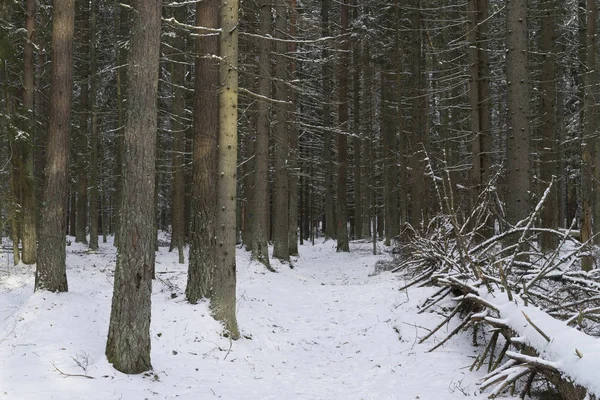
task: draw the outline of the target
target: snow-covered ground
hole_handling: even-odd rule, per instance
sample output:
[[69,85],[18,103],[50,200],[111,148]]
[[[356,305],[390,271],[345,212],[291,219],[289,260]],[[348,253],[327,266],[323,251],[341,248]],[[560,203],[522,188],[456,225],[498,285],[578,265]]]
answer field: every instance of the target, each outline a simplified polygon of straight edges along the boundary
[[238,318],[243,338],[233,343],[221,334],[221,326],[211,318],[206,304],[191,305],[185,302],[186,265],[177,264],[176,252],[170,253],[162,246],[157,256],[157,275],[152,296],[152,374],[128,376],[114,370],[105,359],[104,352],[111,302],[115,251],[113,245],[103,244],[98,252],[89,254],[84,246],[74,243],[67,247],[69,294],[33,293],[33,268],[21,266],[13,267],[5,254],[0,259],[0,399],[23,400],[111,400],[176,399],[187,400],[218,399],[302,399],[309,400],[410,399],[437,400],[488,397],[478,392],[483,372],[469,372],[477,350],[470,346],[469,334],[459,335],[433,353],[425,352],[455,326],[449,326],[423,345],[416,342],[443,318],[435,313],[417,314],[417,304],[436,289],[418,288],[403,292],[397,291],[404,281],[387,271],[373,276],[374,264],[390,255],[370,255],[370,244],[351,242],[351,254],[336,253],[334,241],[299,247],[301,255],[294,263],[295,269],[275,263],[279,273],[269,273],[257,263],[251,262],[248,252],[238,249]]

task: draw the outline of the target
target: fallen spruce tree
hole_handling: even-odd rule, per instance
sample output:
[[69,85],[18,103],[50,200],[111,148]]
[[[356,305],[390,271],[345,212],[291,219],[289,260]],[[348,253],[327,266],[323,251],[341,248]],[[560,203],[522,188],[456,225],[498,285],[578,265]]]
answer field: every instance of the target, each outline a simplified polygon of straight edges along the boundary
[[[419,341],[425,342],[452,319],[459,318],[459,325],[429,351],[433,351],[462,330],[485,328],[487,343],[473,364],[472,369],[488,368],[481,390],[489,390],[490,399],[508,391],[521,397],[531,396],[531,388],[551,383],[565,400],[600,399],[600,343],[597,338],[600,334],[600,270],[581,271],[580,257],[590,257],[590,246],[575,239],[571,228],[564,231],[537,228],[535,224],[549,190],[543,195],[530,217],[511,227],[503,220],[493,185],[480,196],[477,207],[461,221],[454,209],[452,194],[445,178],[435,178],[438,199],[446,212],[437,216],[418,231],[407,224],[397,243],[398,264],[394,271],[403,274],[408,281],[401,290],[414,286],[436,286],[440,288],[421,304],[421,313],[438,309],[445,313],[445,319]],[[543,252],[538,246],[541,232],[557,236],[558,246],[554,252]],[[495,229],[490,229],[492,219],[496,221]]]

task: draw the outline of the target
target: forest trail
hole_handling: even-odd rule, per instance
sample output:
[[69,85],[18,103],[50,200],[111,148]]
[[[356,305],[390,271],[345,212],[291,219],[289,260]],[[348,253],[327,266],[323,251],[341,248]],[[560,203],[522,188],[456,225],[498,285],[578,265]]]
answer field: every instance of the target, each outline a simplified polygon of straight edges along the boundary
[[[417,314],[417,304],[434,289],[428,288],[399,292],[403,280],[387,271],[373,275],[375,262],[391,258],[388,254],[372,256],[370,243],[352,242],[350,254],[336,253],[334,241],[300,246],[301,256],[292,260],[295,267],[274,263],[279,273],[268,273],[261,265],[250,261],[248,252],[238,249],[238,316],[243,338],[235,343],[222,336],[220,325],[209,316],[207,304],[189,305],[185,301],[186,266],[177,264],[176,254],[161,248],[157,256],[157,279],[154,284],[152,319],[152,358],[154,373],[129,377],[116,371],[105,361],[104,350],[109,316],[115,255],[113,246],[105,245],[96,253],[88,253],[84,247],[74,243],[68,247],[68,272],[70,292],[62,294],[32,293],[33,277],[31,269],[8,267],[5,258],[0,274],[0,399],[22,400],[119,399],[128,400],[165,399],[301,399],[306,400],[457,399],[466,397],[487,398],[477,387],[483,372],[468,372],[475,353],[467,333],[454,339],[433,354],[425,351],[454,327],[444,328],[433,341],[420,345],[417,340],[442,319],[435,313]],[[65,375],[87,375],[95,379]]]

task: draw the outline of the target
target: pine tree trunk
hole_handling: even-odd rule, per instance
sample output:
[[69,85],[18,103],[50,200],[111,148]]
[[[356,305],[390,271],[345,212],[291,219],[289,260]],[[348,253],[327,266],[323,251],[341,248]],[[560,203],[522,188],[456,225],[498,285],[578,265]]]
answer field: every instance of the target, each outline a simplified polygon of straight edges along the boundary
[[[270,89],[271,85],[269,79],[271,67],[270,62],[270,54],[271,41],[259,39],[257,45],[259,50],[258,67],[258,93],[261,97],[257,101],[256,135],[255,148],[255,175],[253,199],[254,209],[254,215],[252,221],[252,257],[270,268],[268,249],[269,224],[268,219],[269,205],[268,186],[269,148],[269,106],[266,99],[270,97]],[[271,0],[262,0],[260,6],[260,35],[265,36],[270,33],[271,15]]]
[[338,163],[337,186],[337,225],[336,229],[337,247],[337,252],[349,252],[349,241],[347,223],[347,170],[348,166],[347,135],[349,131],[348,98],[348,88],[349,38],[344,36],[348,30],[349,19],[348,0],[344,0],[341,4],[340,16],[341,28],[340,35],[343,36],[341,49],[342,51],[340,63],[339,82],[339,128],[343,133],[338,135],[337,139],[338,152],[337,159]]
[[[331,116],[331,69],[328,58],[330,53],[325,45],[322,51],[322,56],[323,62],[322,66],[323,92],[324,96],[323,103],[324,150],[325,174],[325,224],[324,229],[326,238],[336,238],[334,202],[333,183],[333,158],[332,149]],[[330,0],[322,0],[321,3],[321,29],[323,37],[329,37],[329,22]]]
[[124,145],[127,156],[124,167],[119,249],[117,257],[110,323],[106,351],[107,359],[119,371],[131,374],[144,372],[151,369],[150,350],[150,334],[152,275],[155,261],[154,208],[153,203],[157,122],[157,100],[162,0],[134,0],[133,5],[133,28],[130,41],[130,60],[127,75],[129,94],[124,136]]
[[394,111],[392,102],[393,96],[391,92],[394,90],[394,80],[388,71],[381,70],[381,91],[382,95],[381,108],[382,122],[383,156],[384,189],[385,235],[385,245],[390,247],[392,239],[399,234],[398,218],[397,218],[399,210],[396,191],[398,175],[397,160],[397,139],[395,126],[393,117]]
[[235,340],[240,337],[236,315],[236,209],[237,163],[238,69],[238,0],[220,0],[220,26],[222,30],[219,39],[219,47],[221,59],[220,68],[219,117],[217,200],[218,207],[216,237],[218,247],[217,264],[214,275],[213,293],[211,308],[216,319],[223,322],[231,338]]
[[75,6],[74,0],[54,0],[53,8],[51,95],[49,105],[49,127],[43,208],[44,222],[40,228],[38,257],[35,278],[35,290],[46,290],[54,292],[66,292],[68,288],[66,272],[65,224],[68,193],[68,179],[69,137],[73,75],[73,45]]
[[[544,59],[542,64],[540,80],[541,108],[540,112],[542,120],[542,124],[540,132],[542,136],[542,142],[540,148],[541,155],[540,178],[544,191],[558,173],[557,167],[556,130],[556,96],[555,51],[554,47],[555,37],[555,27],[554,16],[556,4],[555,0],[544,0],[539,5],[542,16],[541,27],[541,49]],[[554,182],[541,213],[541,228],[558,229],[558,209],[557,182]],[[540,244],[543,251],[553,251],[558,245],[558,237],[554,234],[543,232],[540,235]]]
[[89,245],[90,249],[95,250],[99,247],[98,243],[99,227],[98,228],[99,217],[98,204],[99,204],[98,181],[98,110],[97,69],[97,30],[96,23],[99,4],[99,0],[91,0],[90,31],[90,85],[91,109],[90,155],[90,205],[89,209],[90,217],[90,238]]
[[526,2],[511,1],[506,4],[507,92],[507,152],[506,156],[507,170],[507,183],[506,210],[507,220],[513,225],[530,215],[530,185],[529,150],[530,146],[529,123],[529,87],[527,69],[527,11]]
[[35,134],[34,109],[34,50],[33,39],[35,24],[36,0],[26,0],[26,21],[27,39],[24,48],[23,107],[24,105],[26,132],[30,133],[22,143],[21,148],[22,163],[21,177],[22,219],[21,228],[22,250],[22,260],[24,264],[35,264],[37,259],[36,201],[36,189],[34,173],[34,138]]
[[[288,106],[278,102],[275,112],[276,116],[274,129],[275,161],[273,212],[273,241],[274,245],[273,257],[285,262],[289,261],[289,180],[288,175],[289,143],[288,118],[287,114]],[[284,55],[287,51],[287,43],[278,40],[275,45],[277,57],[275,71],[274,98],[281,102],[288,102],[287,83],[287,63]],[[285,39],[285,32],[287,32],[287,5],[285,0],[275,0],[276,9],[275,36],[281,39]]]
[[[296,120],[298,93],[296,88],[292,88],[290,96],[291,103],[289,117],[289,225],[288,223],[289,235],[288,241],[289,249],[289,255],[298,256],[298,227],[299,191],[299,179],[298,175],[299,171],[298,154],[298,128]],[[290,36],[292,39],[296,37],[296,23],[297,19],[296,0],[290,0]],[[297,78],[297,69],[295,60],[292,58],[290,62],[290,79],[294,82]],[[295,57],[296,49],[296,43],[292,42],[289,46],[289,52],[291,57]]]
[[[200,299],[212,296],[212,284],[216,266],[218,249],[216,240],[217,194],[217,145],[219,130],[219,101],[218,96],[219,62],[209,56],[219,54],[219,41],[216,35],[200,36],[196,37],[195,89],[194,102],[192,169],[192,220],[190,242],[188,276],[186,294],[188,301],[194,304]],[[208,0],[196,4],[196,25],[216,29],[219,23],[219,0]],[[199,30],[199,34],[210,33]]]
[[[184,171],[185,129],[185,58],[184,54],[185,48],[185,40],[182,32],[175,32],[176,36],[172,43],[176,54],[171,56],[173,60],[171,72],[172,83],[174,87],[173,92],[174,97],[172,106],[173,110],[171,117],[172,121],[173,136],[172,149],[173,153],[172,158],[173,165],[172,198],[172,234],[170,247],[178,249],[178,262],[184,264],[184,243],[185,237],[184,226],[185,222],[184,215],[184,194],[185,190]],[[183,21],[185,18],[186,7],[177,7],[175,13],[175,18],[179,21]]]
[[[354,226],[355,224],[354,237],[357,239],[362,239],[364,235],[363,230],[363,200],[364,195],[363,191],[362,168],[362,142],[360,125],[361,123],[360,117],[361,93],[360,81],[361,71],[361,57],[359,44],[355,43],[353,49],[353,130],[354,137],[353,139],[354,161],[353,169],[354,179]],[[357,2],[354,2],[353,20],[358,20],[358,7]]]

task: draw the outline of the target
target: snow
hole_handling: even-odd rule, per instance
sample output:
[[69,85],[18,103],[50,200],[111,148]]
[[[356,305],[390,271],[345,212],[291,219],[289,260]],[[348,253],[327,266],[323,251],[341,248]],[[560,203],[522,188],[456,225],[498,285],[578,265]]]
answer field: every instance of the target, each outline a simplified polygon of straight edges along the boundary
[[[251,261],[248,252],[239,249],[237,255],[238,283],[238,317],[243,338],[234,342],[223,336],[221,325],[211,318],[206,302],[192,306],[185,301],[186,265],[177,264],[177,254],[161,247],[157,255],[157,274],[152,297],[152,361],[154,369],[151,373],[128,376],[113,369],[104,356],[112,292],[115,251],[112,245],[103,243],[96,253],[75,242],[66,248],[70,293],[33,292],[33,267],[22,266],[12,267],[6,258],[0,261],[0,399],[22,400],[81,399],[97,400],[164,399],[303,399],[308,400],[357,399],[461,399],[465,397],[488,398],[478,390],[485,371],[469,372],[478,349],[471,347],[471,333],[461,333],[433,353],[426,352],[457,326],[457,319],[421,345],[417,341],[444,319],[436,313],[418,314],[418,305],[437,288],[416,288],[400,292],[403,281],[389,272],[373,274],[376,261],[389,259],[389,253],[373,256],[370,243],[351,242],[351,254],[337,253],[333,240],[300,246],[301,257],[293,260],[294,269],[276,262],[272,263],[279,273],[269,273],[261,265]],[[594,358],[587,345],[576,343],[585,360]],[[62,373],[94,377],[66,376]]]

